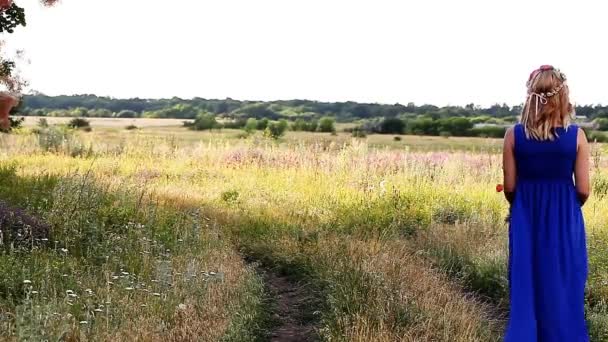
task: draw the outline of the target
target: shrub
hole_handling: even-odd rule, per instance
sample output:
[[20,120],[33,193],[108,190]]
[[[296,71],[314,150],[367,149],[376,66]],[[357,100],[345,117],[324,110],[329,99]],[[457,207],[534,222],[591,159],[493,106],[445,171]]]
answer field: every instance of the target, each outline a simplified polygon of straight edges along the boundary
[[71,119],[68,123],[68,127],[73,128],[81,128],[90,127],[90,123],[88,120],[81,118],[73,118],[75,119]]
[[132,124],[127,126],[124,128],[127,130],[136,130],[139,128],[135,125]]
[[7,133],[15,129],[21,128],[23,123],[25,119],[22,117],[19,118],[9,117],[10,125],[8,129],[4,129],[0,130],[0,132]]
[[277,139],[284,135],[287,129],[287,125],[288,125],[286,120],[281,120],[277,122],[273,122],[269,123],[264,133],[265,136],[273,139]]
[[68,141],[71,137],[70,132],[66,129],[62,127],[49,127],[47,128],[38,130],[36,133],[38,137],[38,143],[40,147],[43,151],[57,151],[63,146],[64,142]]
[[46,128],[49,127],[48,120],[45,118],[40,118],[38,121],[38,127],[42,128]]
[[401,134],[404,132],[406,124],[403,120],[396,118],[385,118],[380,125],[379,132],[385,134]]
[[367,135],[366,131],[360,128],[361,127],[357,127],[352,130],[352,137],[357,138],[365,138]]
[[399,136],[395,136],[393,139],[393,140],[399,142],[397,141],[402,141],[402,138]]
[[324,117],[319,120],[317,131],[321,132],[325,132],[329,133],[334,132],[336,131],[335,126],[335,121],[333,118],[329,117]]
[[244,128],[245,131],[249,133],[251,133],[257,129],[258,125],[258,123],[257,119],[253,118],[249,118],[246,122]]
[[196,130],[209,130],[217,127],[218,123],[214,115],[210,113],[206,112],[201,112],[196,118],[194,122],[190,127],[191,129]]
[[485,126],[483,127],[478,127],[471,129],[471,135],[486,138],[503,138],[506,132],[507,127],[499,126]]
[[605,134],[601,132],[593,131],[586,131],[586,133],[587,137],[590,142],[596,142],[603,143],[608,142],[608,135]]

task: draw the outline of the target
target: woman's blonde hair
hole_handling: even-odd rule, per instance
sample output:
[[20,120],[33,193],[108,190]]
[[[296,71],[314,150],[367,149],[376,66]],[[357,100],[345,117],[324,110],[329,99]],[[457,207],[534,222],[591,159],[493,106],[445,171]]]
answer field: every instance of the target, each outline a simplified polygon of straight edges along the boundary
[[574,115],[573,107],[569,99],[569,90],[566,81],[566,76],[560,70],[548,65],[544,65],[531,73],[527,84],[528,96],[522,112],[520,121],[524,128],[527,137],[542,141],[547,140],[554,140],[556,136],[554,129],[557,124],[567,129]]

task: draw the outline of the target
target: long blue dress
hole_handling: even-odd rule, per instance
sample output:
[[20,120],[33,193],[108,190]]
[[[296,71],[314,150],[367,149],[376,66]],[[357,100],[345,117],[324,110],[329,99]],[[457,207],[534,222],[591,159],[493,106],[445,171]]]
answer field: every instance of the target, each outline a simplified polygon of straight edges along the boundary
[[511,209],[509,236],[509,260],[510,316],[505,338],[505,342],[589,342],[584,313],[584,290],[588,271],[585,230],[581,207],[574,184],[573,175],[577,151],[578,126],[555,129],[558,136],[554,141],[540,141],[526,138],[523,125],[519,124],[514,127],[515,145],[514,149],[517,174],[515,196]]

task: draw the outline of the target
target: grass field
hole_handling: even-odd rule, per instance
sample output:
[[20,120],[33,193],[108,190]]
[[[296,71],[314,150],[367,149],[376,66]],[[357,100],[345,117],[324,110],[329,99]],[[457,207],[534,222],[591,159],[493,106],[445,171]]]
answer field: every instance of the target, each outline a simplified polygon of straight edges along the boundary
[[[290,133],[278,143],[258,136],[238,139],[239,131],[198,133],[175,127],[146,127],[135,131],[93,125],[92,133],[81,132],[0,135],[0,199],[46,222],[49,234],[35,224],[14,223],[12,236],[4,225],[0,268],[0,337],[10,340],[42,340],[49,339],[140,341],[265,341],[277,330],[277,300],[269,289],[264,272],[284,276],[304,292],[298,324],[313,326],[316,339],[330,341],[500,341],[504,324],[507,299],[506,266],[507,255],[506,202],[493,188],[502,178],[499,140],[415,137],[372,136],[356,140],[345,134]],[[593,196],[585,207],[589,241],[590,275],[587,293],[587,315],[594,341],[608,340],[608,225],[608,166],[603,145],[594,146]]]

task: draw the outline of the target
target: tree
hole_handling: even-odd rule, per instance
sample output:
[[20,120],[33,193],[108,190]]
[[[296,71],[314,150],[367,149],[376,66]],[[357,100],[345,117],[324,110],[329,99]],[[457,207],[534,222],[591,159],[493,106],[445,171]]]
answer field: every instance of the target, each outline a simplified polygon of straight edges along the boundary
[[319,120],[318,128],[317,128],[319,132],[327,132],[332,133],[336,131],[335,125],[335,121],[333,118],[329,117],[324,117]]

